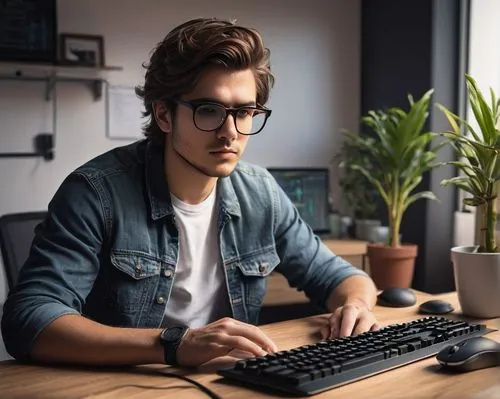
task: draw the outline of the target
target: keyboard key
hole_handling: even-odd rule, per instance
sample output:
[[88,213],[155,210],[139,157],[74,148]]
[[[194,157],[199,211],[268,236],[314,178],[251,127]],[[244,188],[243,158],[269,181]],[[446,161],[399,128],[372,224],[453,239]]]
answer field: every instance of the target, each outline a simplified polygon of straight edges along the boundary
[[311,377],[309,373],[300,372],[296,372],[294,373],[286,376],[285,380],[289,383],[293,385],[296,385],[305,383],[311,381]]
[[279,371],[287,370],[287,367],[285,366],[280,365],[278,366],[271,366],[266,368],[262,370],[262,373],[267,374],[273,374]]

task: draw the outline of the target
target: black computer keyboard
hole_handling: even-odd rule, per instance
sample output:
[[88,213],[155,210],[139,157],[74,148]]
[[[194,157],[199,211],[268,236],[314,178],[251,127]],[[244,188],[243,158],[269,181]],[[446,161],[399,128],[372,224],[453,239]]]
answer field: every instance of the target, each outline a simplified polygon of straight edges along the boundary
[[474,336],[479,336],[491,331],[484,325],[449,319],[442,317],[432,316],[411,321],[406,323],[390,325],[374,332],[368,332],[355,336],[322,341],[316,344],[306,345],[289,350],[254,358],[239,361],[229,368],[219,370],[218,374],[230,379],[234,379],[257,386],[271,388],[299,395],[311,395],[371,376],[436,354],[444,347]]

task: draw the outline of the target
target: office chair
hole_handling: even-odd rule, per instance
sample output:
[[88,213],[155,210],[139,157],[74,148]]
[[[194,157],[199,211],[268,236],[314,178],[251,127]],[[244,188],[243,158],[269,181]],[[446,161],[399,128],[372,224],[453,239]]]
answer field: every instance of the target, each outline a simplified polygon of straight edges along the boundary
[[45,218],[46,212],[28,212],[24,213],[7,214],[0,217],[0,249],[2,253],[3,262],[8,284],[10,290],[16,283],[19,273],[21,267],[27,259],[34,236],[34,227],[38,224]]

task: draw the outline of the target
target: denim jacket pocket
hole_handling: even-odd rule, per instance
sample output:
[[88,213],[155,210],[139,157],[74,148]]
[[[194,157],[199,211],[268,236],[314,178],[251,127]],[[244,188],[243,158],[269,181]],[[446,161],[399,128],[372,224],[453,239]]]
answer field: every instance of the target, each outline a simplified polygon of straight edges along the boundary
[[243,286],[245,290],[244,296],[246,304],[251,307],[261,307],[267,286],[267,276],[280,264],[280,259],[274,249],[261,252],[241,257],[238,263],[238,268],[241,273],[241,277],[244,283]]
[[280,262],[280,259],[277,254],[274,250],[266,250],[266,251],[241,257],[238,266],[240,270],[244,276],[266,277],[271,273]]
[[111,262],[113,266],[131,277],[135,280],[139,280],[157,275],[159,275],[161,270],[161,261],[148,255],[138,252],[127,250],[113,250],[111,254]]
[[107,305],[111,307],[122,318],[126,318],[129,323],[138,324],[143,314],[148,312],[158,287],[162,265],[162,260],[141,252],[130,250],[118,250],[114,249],[111,253],[110,259],[111,263],[106,280],[107,284],[105,294],[109,302]]

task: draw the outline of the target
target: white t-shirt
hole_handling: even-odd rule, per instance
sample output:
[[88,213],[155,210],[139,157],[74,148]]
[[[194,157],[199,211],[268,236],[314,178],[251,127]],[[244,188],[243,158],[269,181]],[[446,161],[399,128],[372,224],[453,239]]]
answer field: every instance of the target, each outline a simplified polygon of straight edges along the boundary
[[207,199],[197,205],[186,204],[171,194],[176,223],[179,234],[179,255],[170,296],[162,323],[166,327],[179,324],[194,328],[200,327],[230,314],[227,297],[227,288],[225,282],[225,275],[220,260],[218,240],[216,190],[214,189]]

